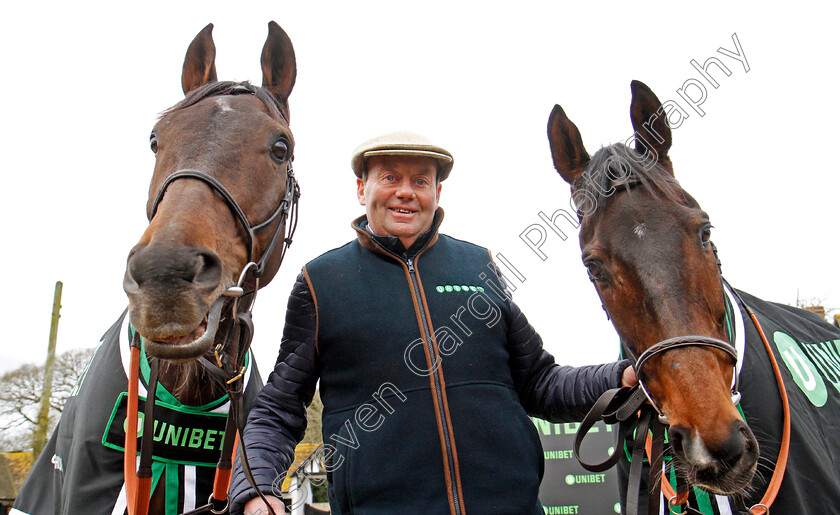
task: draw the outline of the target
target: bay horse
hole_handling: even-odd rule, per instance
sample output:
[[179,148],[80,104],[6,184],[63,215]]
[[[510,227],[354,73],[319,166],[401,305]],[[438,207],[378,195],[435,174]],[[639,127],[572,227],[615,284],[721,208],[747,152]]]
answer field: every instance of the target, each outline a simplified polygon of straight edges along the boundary
[[[634,132],[635,148],[619,143],[602,148],[590,158],[578,129],[558,104],[552,111],[548,123],[548,137],[555,169],[570,186],[580,221],[579,238],[583,263],[621,342],[623,355],[636,361],[640,388],[630,396],[638,399],[628,415],[651,407],[652,418],[667,426],[669,443],[652,452],[653,476],[628,486],[620,479],[623,512],[674,513],[765,513],[772,502],[773,514],[840,513],[840,341],[840,331],[818,315],[784,305],[766,302],[733,288],[722,278],[717,252],[711,240],[711,218],[677,182],[668,152],[673,142],[666,111],[654,93],[642,82],[632,81],[630,114]],[[648,431],[643,427],[637,440],[630,429],[614,460],[622,457],[619,477],[631,476],[640,463],[627,463],[628,451],[643,442]],[[663,475],[676,483],[695,487],[686,498],[687,486],[660,501],[658,479]]]
[[[296,60],[291,40],[278,24],[272,22],[261,54],[262,86],[217,80],[211,23],[192,40],[185,57],[181,81],[185,98],[162,114],[151,132],[150,146],[156,157],[146,210],[150,223],[129,255],[123,284],[130,306],[107,333],[66,405],[61,420],[21,490],[13,513],[133,513],[169,514],[214,509],[213,513],[224,513],[235,436],[262,382],[249,349],[252,330],[250,311],[258,288],[266,286],[277,273],[294,229],[299,191],[291,168],[295,141],[289,126],[289,97],[296,79]],[[143,396],[155,399],[138,415]]]

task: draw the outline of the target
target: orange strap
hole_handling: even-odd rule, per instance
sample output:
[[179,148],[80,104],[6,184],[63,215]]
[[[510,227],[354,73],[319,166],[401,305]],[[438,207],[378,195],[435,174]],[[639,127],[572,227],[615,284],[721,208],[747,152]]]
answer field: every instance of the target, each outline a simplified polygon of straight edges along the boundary
[[[223,501],[227,499],[231,478],[232,468],[224,469],[217,467],[214,480],[213,495],[213,499]],[[238,442],[238,430],[235,435],[230,458],[232,460],[236,454]]]
[[775,374],[783,407],[783,432],[781,445],[776,465],[767,490],[759,503],[750,508],[749,512],[753,515],[762,515],[768,512],[779,491],[783,478],[789,453],[790,441],[790,409],[786,390],[779,366],[761,326],[754,314],[750,311],[750,315],[764,344]]
[[127,506],[129,515],[146,515],[148,511],[151,489],[151,478],[137,478],[137,437],[138,415],[138,392],[140,349],[136,346],[131,346],[128,387],[128,399],[124,459],[124,478],[126,485]]
[[[151,493],[151,484],[152,478],[137,478],[137,437],[138,417],[138,396],[140,348],[132,345],[130,352],[126,427],[124,459],[124,469],[123,473],[126,486],[127,507],[129,515],[148,515]],[[232,468],[222,469],[217,467],[214,481],[213,498],[222,501],[227,500],[231,478]],[[235,436],[230,457],[231,462],[237,451],[238,440]]]
[[135,515],[133,501],[136,497],[137,489],[136,467],[137,439],[138,407],[138,387],[140,350],[136,347],[131,347],[128,386],[127,413],[126,432],[124,446],[124,478],[126,486],[126,494],[128,502],[129,515]]
[[[748,309],[751,318],[763,342],[772,365],[778,386],[783,407],[783,432],[781,445],[775,468],[767,489],[760,502],[749,509],[750,515],[762,515],[767,514],[779,491],[785,471],[790,448],[790,413],[788,397],[779,366],[761,326],[754,314]],[[661,482],[661,489],[664,496],[669,499],[670,504],[677,506],[684,504],[688,498],[688,492],[679,498],[664,473]],[[652,441],[649,434],[645,446],[649,462],[650,461]]]
[[[686,503],[689,495],[688,491],[679,496],[671,485],[665,474],[661,474],[661,490],[663,495],[668,499],[670,504],[674,506],[680,506]],[[652,441],[650,435],[648,434],[645,444],[645,448],[649,463],[651,461],[651,453]]]

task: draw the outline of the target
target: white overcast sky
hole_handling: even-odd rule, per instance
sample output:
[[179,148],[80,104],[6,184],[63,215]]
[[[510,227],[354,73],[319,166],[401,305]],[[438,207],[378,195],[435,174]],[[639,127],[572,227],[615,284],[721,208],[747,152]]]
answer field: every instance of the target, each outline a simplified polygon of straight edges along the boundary
[[[514,296],[560,363],[581,364],[613,360],[618,342],[581,265],[576,232],[566,242],[552,235],[542,248],[549,258],[543,263],[518,237],[539,215],[569,206],[569,190],[552,168],[545,130],[550,109],[558,102],[580,129],[589,152],[632,135],[628,112],[632,78],[646,82],[662,100],[679,101],[690,115],[674,133],[671,155],[678,179],[710,214],[725,273],[731,284],[766,299],[793,304],[798,297],[822,299],[828,308],[840,308],[837,188],[840,102],[837,94],[838,6],[829,2],[764,3],[708,2],[686,4],[633,2],[239,2],[79,2],[6,2],[0,20],[3,96],[1,134],[3,178],[3,227],[0,371],[45,359],[54,281],[65,282],[57,350],[94,346],[128,303],[121,286],[126,256],[146,226],[144,210],[154,160],[147,139],[158,113],[181,99],[180,72],[187,44],[209,21],[215,24],[218,78],[260,82],[259,55],[271,19],[289,33],[297,53],[298,79],[290,100],[296,146],[295,170],[303,189],[298,234],[278,278],[258,296],[255,314],[257,358],[265,376],[276,357],[288,293],[303,263],[353,238],[348,222],[361,213],[349,164],[350,151],[362,140],[399,128],[422,133],[453,151],[456,166],[443,187],[444,232],[500,251],[526,278]],[[706,86],[705,117],[692,111],[676,92],[690,79],[701,79],[689,61],[703,62],[715,55],[732,71],[730,77],[713,68],[719,87]],[[733,51],[736,33],[750,68],[716,51],[721,47]]]

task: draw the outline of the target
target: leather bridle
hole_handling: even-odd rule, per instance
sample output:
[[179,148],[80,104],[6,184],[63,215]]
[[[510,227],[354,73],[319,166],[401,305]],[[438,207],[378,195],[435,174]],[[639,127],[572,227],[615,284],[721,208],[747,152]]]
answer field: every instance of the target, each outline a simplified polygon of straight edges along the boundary
[[[192,179],[202,181],[223,199],[247,235],[248,261],[241,272],[237,284],[226,291],[214,304],[210,311],[219,311],[226,297],[232,298],[229,318],[232,322],[222,343],[216,345],[210,360],[206,355],[197,360],[227,392],[230,403],[221,455],[217,464],[213,492],[207,504],[185,514],[211,513],[215,515],[227,512],[229,505],[228,491],[231,477],[232,463],[238,440],[243,470],[248,480],[265,501],[262,492],[256,487],[248,462],[243,437],[246,415],[243,404],[245,364],[253,336],[253,325],[251,314],[261,278],[277,244],[281,240],[279,263],[282,263],[297,226],[300,189],[294,176],[291,156],[287,162],[285,195],[271,216],[259,224],[251,225],[242,209],[230,193],[215,177],[196,169],[181,169],[168,176],[159,189],[149,215],[150,222],[169,187],[175,180]],[[128,388],[128,410],[124,457],[124,474],[129,515],[147,515],[151,493],[151,471],[155,393],[157,385],[158,359],[150,358],[150,373],[139,464],[136,457],[137,452],[138,391],[141,336],[136,332],[131,344],[131,355]],[[277,226],[269,244],[258,260],[254,261],[256,250],[256,233],[276,222]],[[239,304],[239,300],[253,279],[253,290],[247,293],[252,297],[247,307]],[[232,361],[223,351],[234,341],[238,341],[237,355]]]

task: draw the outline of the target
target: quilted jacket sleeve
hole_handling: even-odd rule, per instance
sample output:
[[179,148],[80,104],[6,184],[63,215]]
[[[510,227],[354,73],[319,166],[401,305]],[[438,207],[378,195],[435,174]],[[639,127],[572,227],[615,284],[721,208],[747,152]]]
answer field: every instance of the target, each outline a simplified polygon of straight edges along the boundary
[[[256,483],[264,494],[272,494],[272,485],[278,488],[285,472],[293,460],[295,446],[303,437],[306,427],[306,407],[312,400],[319,375],[319,366],[316,354],[316,310],[313,298],[302,272],[298,277],[289,298],[281,348],[274,368],[266,384],[258,394],[251,411],[243,434],[249,463]],[[234,465],[230,491],[231,505],[230,514],[241,514],[245,502],[258,495],[245,478],[239,458]]]
[[510,300],[510,315],[508,337],[511,371],[520,400],[528,414],[554,422],[570,422],[582,420],[601,394],[608,389],[621,386],[622,371],[631,363],[626,360],[607,364],[579,367],[561,366],[556,363],[554,357],[543,348],[542,340],[515,303]]

